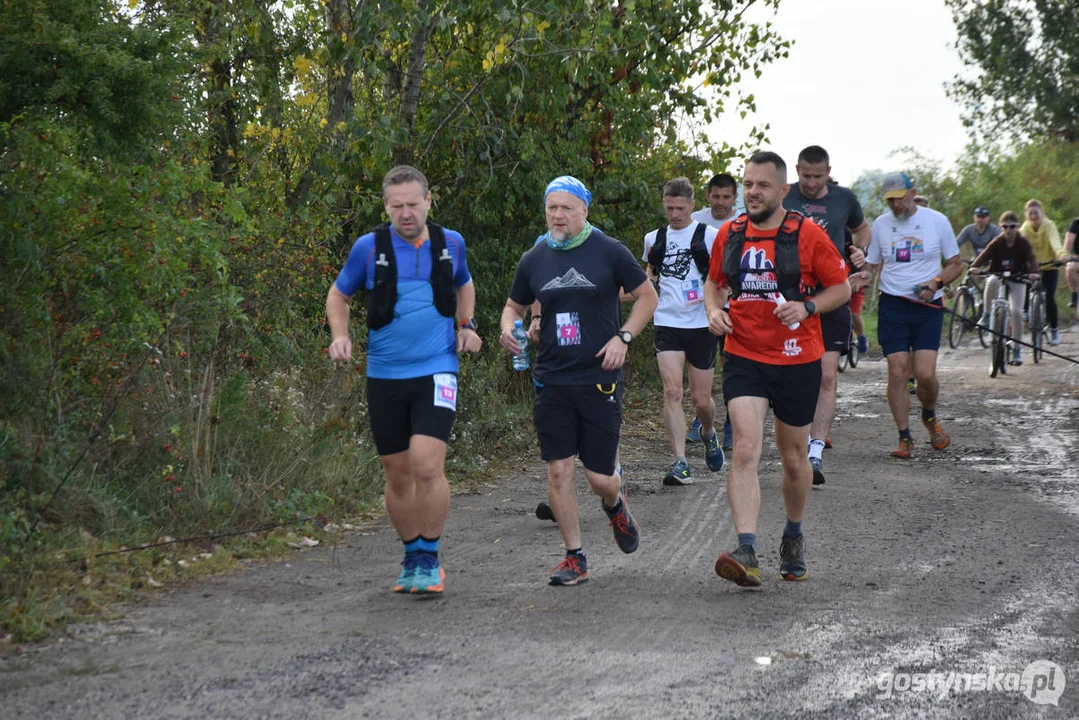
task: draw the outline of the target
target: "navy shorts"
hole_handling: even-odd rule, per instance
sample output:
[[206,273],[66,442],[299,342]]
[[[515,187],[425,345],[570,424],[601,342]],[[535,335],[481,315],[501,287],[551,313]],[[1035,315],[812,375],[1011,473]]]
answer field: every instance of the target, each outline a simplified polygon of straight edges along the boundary
[[408,450],[412,435],[424,435],[448,442],[456,414],[456,375],[452,373],[441,373],[407,380],[367,378],[367,399],[369,424],[379,456],[396,454]]
[[663,326],[655,326],[654,331],[654,341],[656,353],[669,351],[684,352],[686,360],[693,367],[702,370],[711,370],[715,368],[719,337],[712,334],[708,328],[682,328]]
[[744,396],[764,398],[768,400],[776,419],[792,427],[803,427],[811,424],[814,418],[822,376],[821,361],[791,365],[777,365],[764,363],[739,356],[725,353],[723,357],[723,390],[725,401],[728,405],[733,399]]
[[820,314],[822,337],[825,351],[833,351],[845,355],[849,352],[851,332],[851,308],[849,303],[845,303],[840,307],[834,310]]
[[534,423],[541,450],[541,456],[544,461],[558,460],[579,456],[585,468],[599,474],[610,475],[614,473],[622,419],[622,387],[621,382],[601,385],[569,386],[545,384],[537,394],[534,409]]
[[878,341],[885,357],[895,353],[923,350],[939,351],[943,320],[942,299],[935,300],[931,305],[902,298],[881,292],[879,299],[878,314]]

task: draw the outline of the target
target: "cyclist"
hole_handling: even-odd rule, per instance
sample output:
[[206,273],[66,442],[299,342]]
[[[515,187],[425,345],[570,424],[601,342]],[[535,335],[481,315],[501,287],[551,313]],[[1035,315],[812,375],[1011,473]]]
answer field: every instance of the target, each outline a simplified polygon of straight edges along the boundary
[[[969,270],[972,275],[979,275],[985,270],[996,273],[1009,272],[1015,277],[1026,276],[1033,280],[1039,277],[1037,262],[1030,242],[1020,234],[1018,216],[1013,211],[1007,211],[1000,216],[1001,235],[991,241],[972,263]],[[1012,340],[1018,340],[1022,337],[1023,323],[1022,313],[1025,295],[1025,283],[1009,279],[1007,283],[1011,325],[1009,334]],[[983,323],[991,312],[992,304],[998,294],[1002,278],[998,275],[991,275],[986,281],[984,299],[985,314]],[[1022,365],[1021,346],[1015,343],[1013,356],[1008,362],[1012,365]]]
[[[1041,202],[1035,199],[1030,199],[1025,206],[1026,222],[1020,227],[1020,233],[1029,240],[1034,250],[1035,256],[1039,263],[1046,263],[1057,259],[1063,254],[1058,230],[1054,222],[1046,217]],[[1059,345],[1058,313],[1055,296],[1059,273],[1055,266],[1041,270],[1041,278],[1046,297],[1046,317],[1051,329],[1050,345]]]

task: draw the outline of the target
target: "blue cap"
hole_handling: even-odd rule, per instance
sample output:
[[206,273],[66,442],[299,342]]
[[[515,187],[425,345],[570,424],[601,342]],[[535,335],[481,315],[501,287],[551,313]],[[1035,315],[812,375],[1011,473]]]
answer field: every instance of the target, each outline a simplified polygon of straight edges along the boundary
[[905,196],[908,190],[911,190],[914,186],[912,180],[907,174],[899,172],[886,175],[882,183],[882,194],[885,199],[901,198]]
[[571,176],[566,175],[555,178],[547,185],[544,195],[544,202],[551,192],[560,191],[569,193],[577,197],[583,201],[587,207],[590,205],[592,194],[581,181]]

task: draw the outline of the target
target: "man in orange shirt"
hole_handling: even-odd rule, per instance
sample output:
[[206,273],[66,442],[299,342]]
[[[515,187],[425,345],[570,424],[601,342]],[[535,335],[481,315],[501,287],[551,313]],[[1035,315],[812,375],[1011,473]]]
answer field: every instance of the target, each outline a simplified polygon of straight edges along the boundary
[[[714,568],[719,576],[743,586],[755,587],[761,584],[756,548],[756,528],[760,506],[759,468],[766,411],[773,407],[776,441],[783,467],[782,489],[788,519],[780,546],[780,575],[785,580],[804,580],[807,576],[801,525],[813,475],[805,450],[819,392],[824,349],[818,314],[840,308],[850,297],[846,264],[825,232],[797,212],[783,210],[783,200],[788,191],[787,168],[781,157],[773,152],[757,152],[747,162],[743,184],[747,212],[720,230],[713,247],[704,298],[712,332],[726,336],[723,387],[734,432],[734,457],[728,479],[728,495],[738,539],[737,550],[721,553]],[[729,296],[730,311],[722,310]]]

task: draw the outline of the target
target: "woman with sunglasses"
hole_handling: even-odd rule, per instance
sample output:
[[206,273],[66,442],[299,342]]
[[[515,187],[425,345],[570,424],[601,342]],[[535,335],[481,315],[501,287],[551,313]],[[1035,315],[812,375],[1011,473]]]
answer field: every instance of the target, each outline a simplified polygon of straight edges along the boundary
[[[990,272],[1010,272],[1012,277],[1026,276],[1033,280],[1039,277],[1038,266],[1031,243],[1019,231],[1018,215],[1008,210],[1000,216],[1001,235],[992,240],[971,264],[970,273],[975,276],[986,270]],[[1022,337],[1023,323],[1022,315],[1026,286],[1022,281],[1008,279],[1007,283],[1010,314],[1010,335],[1012,340],[1018,340]],[[999,275],[991,275],[986,281],[984,299],[985,314],[981,322],[987,324],[994,299],[997,297],[1002,279]],[[1021,346],[1015,343],[1013,357],[1008,360],[1010,365],[1022,365]]]
[[[1030,199],[1025,206],[1026,222],[1020,227],[1020,233],[1029,240],[1034,249],[1036,259],[1040,263],[1046,263],[1058,259],[1063,253],[1059,232],[1054,222],[1046,217],[1042,204],[1037,199]],[[1051,329],[1050,345],[1056,345],[1060,343],[1058,327],[1058,313],[1055,295],[1058,279],[1058,271],[1055,266],[1041,270],[1041,277],[1046,296],[1046,317]]]

